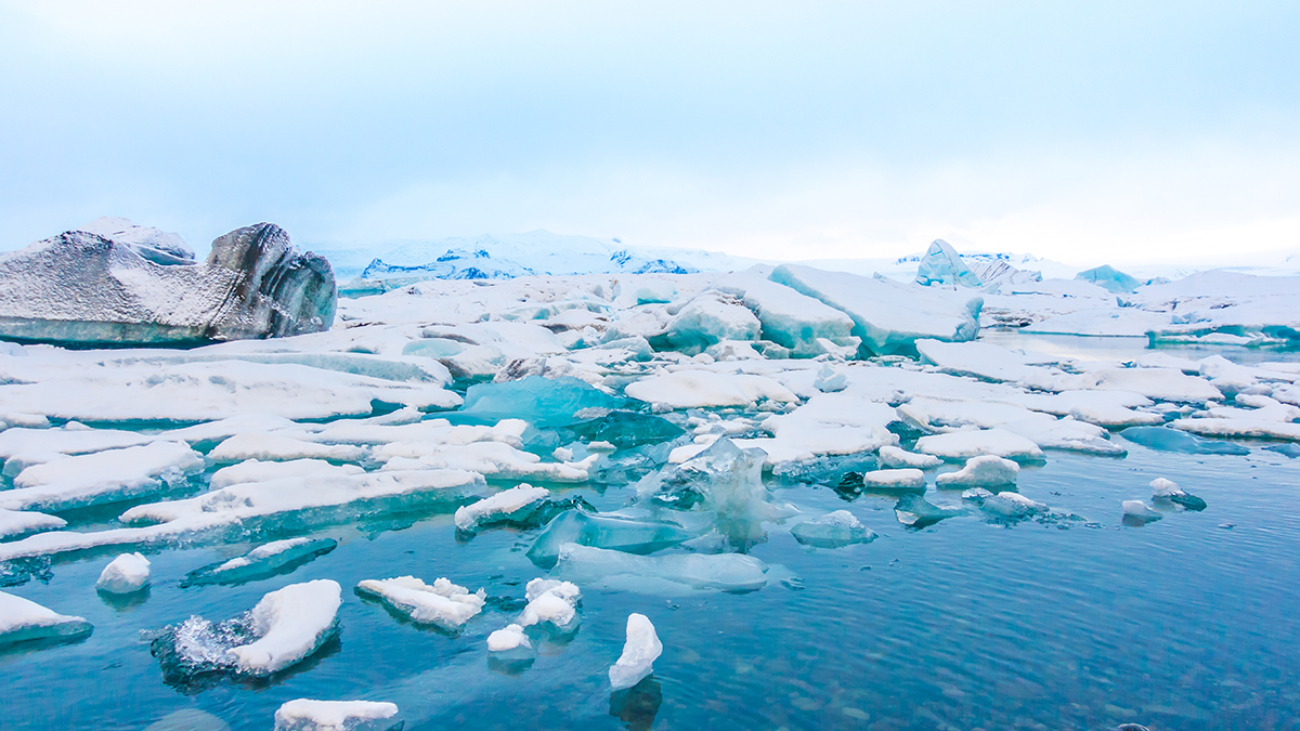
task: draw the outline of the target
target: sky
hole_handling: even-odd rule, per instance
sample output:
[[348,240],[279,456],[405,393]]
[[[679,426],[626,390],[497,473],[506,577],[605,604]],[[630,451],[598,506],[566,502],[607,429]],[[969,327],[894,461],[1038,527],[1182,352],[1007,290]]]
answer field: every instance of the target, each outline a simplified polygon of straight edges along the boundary
[[250,2],[0,1],[0,250],[14,249],[107,214],[180,233],[197,248],[233,228],[260,221],[278,222],[301,244],[323,248],[369,247],[388,241],[535,230],[620,239],[629,246],[698,248],[772,259],[871,258],[910,254],[941,237],[963,250],[1024,251],[1071,263],[1184,260],[1300,247],[1300,2],[784,2],[400,2]]

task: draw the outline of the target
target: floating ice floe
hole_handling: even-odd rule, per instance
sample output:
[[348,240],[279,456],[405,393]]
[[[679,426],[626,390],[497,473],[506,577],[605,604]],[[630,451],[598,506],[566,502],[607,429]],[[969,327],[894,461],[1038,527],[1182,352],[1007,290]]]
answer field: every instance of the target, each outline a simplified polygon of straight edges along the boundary
[[359,701],[328,701],[297,699],[283,704],[276,710],[274,718],[274,731],[387,731],[393,728],[393,720],[399,710],[396,704],[385,702]]
[[366,456],[366,451],[360,447],[348,445],[328,445],[305,441],[278,434],[246,433],[235,435],[221,442],[208,453],[207,458],[219,462],[240,462],[251,459],[264,460],[279,460],[316,459],[343,462],[358,462]]
[[123,513],[119,520],[125,524],[147,525],[82,533],[66,531],[39,534],[17,541],[0,544],[0,560],[61,553],[115,545],[167,544],[184,540],[219,538],[229,530],[242,537],[265,521],[293,518],[294,525],[300,527],[338,522],[361,513],[455,504],[465,498],[480,494],[487,486],[480,474],[455,470],[431,470],[408,472],[359,473],[358,467],[332,467],[338,472],[235,484],[191,498],[139,505]]
[[128,594],[142,590],[150,581],[150,562],[141,553],[125,553],[118,556],[104,568],[95,586],[99,591],[111,594]]
[[1205,440],[1184,432],[1164,427],[1132,427],[1119,433],[1126,440],[1156,450],[1192,454],[1218,454],[1244,456],[1250,453],[1249,448],[1228,442]]
[[653,625],[645,615],[634,613],[628,616],[625,645],[622,654],[609,670],[611,688],[616,691],[634,686],[652,672],[654,661],[662,654],[663,648]]
[[33,640],[49,640],[76,641],[89,635],[93,628],[84,618],[59,614],[35,602],[0,591],[0,646]]
[[67,525],[67,521],[59,517],[31,511],[17,511],[0,508],[0,541],[21,538],[31,534],[62,529]]
[[183,443],[160,441],[139,446],[110,450],[60,459],[27,467],[14,478],[15,489],[0,493],[0,506],[11,510],[40,509],[58,510],[102,504],[146,496],[166,487],[183,483],[189,474],[202,470],[205,464],[202,456]]
[[304,583],[292,584],[267,594],[248,612],[240,617],[215,624],[195,615],[178,626],[168,628],[154,640],[152,651],[162,662],[165,675],[180,680],[202,674],[228,672],[251,676],[267,676],[288,668],[311,655],[335,633],[337,611],[341,603],[341,589],[336,581],[316,580]]
[[501,629],[493,631],[487,639],[488,651],[495,653],[507,653],[532,650],[532,644],[524,631],[524,627],[519,624],[512,623]]
[[959,471],[941,474],[936,477],[936,485],[940,487],[989,487],[1015,484],[1020,470],[1019,466],[1016,462],[993,455],[985,455],[970,458]]
[[886,467],[895,468],[907,468],[926,469],[936,467],[942,464],[942,460],[934,455],[920,454],[905,451],[898,446],[882,446],[878,452],[881,463]]
[[865,526],[847,510],[838,510],[815,519],[796,524],[791,530],[792,535],[802,544],[823,548],[837,548],[860,543],[869,543],[877,538],[877,534]]
[[762,561],[747,555],[729,553],[708,555],[679,553],[657,556],[641,556],[618,551],[566,543],[560,550],[556,570],[561,575],[584,583],[600,581],[632,591],[651,592],[666,588],[663,584],[684,586],[694,589],[710,589],[726,591],[750,591],[760,589],[767,584],[767,566]]
[[963,460],[982,455],[993,455],[1018,461],[1043,461],[1043,452],[1033,441],[1004,429],[984,429],[964,430],[923,437],[917,440],[916,451],[949,460]]
[[1126,500],[1122,502],[1123,518],[1126,523],[1130,523],[1141,524],[1159,520],[1163,517],[1161,513],[1153,509],[1140,500]]
[[339,544],[332,538],[311,539],[304,537],[271,542],[253,549],[244,555],[190,572],[181,583],[182,586],[217,584],[235,584],[268,577],[287,571],[333,550]]
[[986,514],[998,522],[1013,522],[1048,513],[1049,509],[1047,505],[1011,491],[1002,491],[995,494],[982,487],[975,487],[965,490],[962,495],[963,501],[975,504]]
[[521,484],[516,487],[501,492],[466,506],[457,509],[454,520],[457,528],[462,531],[472,531],[482,526],[504,522],[522,522],[532,515],[550,495],[549,489]]
[[577,602],[582,598],[579,588],[571,582],[551,579],[533,579],[526,585],[526,598],[528,602],[518,621],[519,626],[528,627],[543,623],[549,623],[560,630],[569,627],[575,619]]
[[138,432],[107,429],[92,429],[71,422],[59,428],[13,428],[0,432],[0,459],[8,460],[21,454],[52,454],[75,455],[142,445],[155,441],[156,437]]
[[919,469],[911,468],[885,469],[860,473],[859,480],[865,490],[882,490],[899,491],[924,490],[927,484],[925,474]]
[[385,471],[398,471],[448,469],[472,471],[488,477],[570,483],[586,482],[589,478],[589,469],[599,459],[594,454],[583,461],[570,463],[558,462],[543,462],[541,457],[500,442],[484,441],[470,444],[456,445],[416,442],[395,442],[375,448],[371,457],[384,463],[381,469]]
[[482,610],[486,596],[482,589],[475,593],[444,578],[439,578],[431,585],[411,575],[383,580],[364,580],[358,584],[357,589],[361,593],[379,598],[387,605],[417,624],[434,625],[448,631],[455,631]]
[[661,375],[645,377],[627,386],[625,392],[627,396],[650,404],[660,404],[677,409],[708,407],[746,406],[765,400],[783,403],[798,402],[798,397],[777,381],[763,376],[751,375],[726,375],[706,370],[684,370]]
[[965,509],[958,507],[943,507],[932,504],[919,495],[909,494],[901,497],[894,508],[897,520],[903,525],[912,528],[924,528],[949,518],[965,514]]

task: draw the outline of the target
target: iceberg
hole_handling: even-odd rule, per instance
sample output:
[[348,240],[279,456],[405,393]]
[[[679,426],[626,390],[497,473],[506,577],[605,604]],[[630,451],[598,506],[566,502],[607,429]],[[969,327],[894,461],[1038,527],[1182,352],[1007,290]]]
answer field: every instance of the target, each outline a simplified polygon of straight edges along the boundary
[[1131,276],[1115,269],[1107,264],[1079,272],[1074,279],[1091,283],[1101,287],[1115,294],[1129,294],[1134,292],[1142,283]]
[[91,633],[93,627],[84,618],[59,614],[35,602],[0,591],[0,648],[16,643],[36,640],[70,642],[80,641]]
[[985,283],[970,269],[952,246],[942,239],[937,239],[932,242],[919,263],[916,279],[916,283],[925,286],[933,285],[960,286],[975,288],[981,286]]
[[357,592],[378,598],[399,614],[417,624],[434,625],[449,632],[457,630],[473,617],[480,613],[485,602],[485,594],[482,589],[472,594],[464,587],[454,584],[445,578],[438,578],[432,586],[411,575],[383,580],[362,580],[357,587]]
[[264,223],[235,230],[215,240],[206,263],[198,264],[179,256],[164,264],[158,260],[169,254],[156,246],[143,254],[140,242],[123,242],[85,231],[70,231],[0,257],[0,338],[84,347],[100,346],[193,345],[216,340],[277,337],[323,331],[331,326],[336,306],[335,283],[328,262],[312,253],[302,254],[290,243],[287,233],[273,224]]
[[276,711],[274,717],[274,731],[390,731],[401,726],[392,722],[399,710],[395,704],[386,702],[358,701],[326,701],[303,699],[297,699],[282,704]]
[[869,278],[841,272],[830,272],[799,265],[781,265],[770,274],[771,281],[788,286],[850,316],[854,322],[853,335],[861,339],[863,346],[879,356],[913,351],[915,341],[924,338],[951,341],[973,340],[979,332],[978,317],[983,304],[982,298],[936,289],[904,285],[878,278]]
[[990,487],[1008,485],[1015,485],[1020,469],[1016,462],[993,455],[985,455],[970,458],[959,471],[941,474],[936,477],[936,486],[941,487],[955,488],[976,487]]
[[190,572],[180,583],[181,587],[215,584],[237,584],[262,579],[289,572],[319,556],[329,553],[337,546],[337,541],[329,538],[295,538],[271,542],[255,548],[243,555]]
[[824,339],[836,345],[850,348],[852,353],[856,353],[861,341],[851,334],[854,323],[846,314],[798,291],[768,279],[772,268],[764,266],[757,267],[721,278],[714,283],[715,289],[740,298],[744,305],[754,313],[761,325],[761,337],[790,350],[793,357],[814,357],[827,351],[818,341]]
[[717,292],[706,292],[693,298],[682,307],[668,324],[665,333],[660,337],[673,349],[685,352],[698,352],[711,345],[724,341],[753,341],[758,339],[761,328],[761,322],[743,303],[733,297]]
[[96,584],[97,590],[110,594],[130,594],[144,589],[149,582],[150,576],[150,562],[141,553],[123,553],[108,564],[102,572]]
[[654,592],[664,584],[679,585],[699,590],[711,589],[732,592],[755,591],[767,584],[767,566],[760,560],[746,555],[730,553],[705,555],[678,553],[660,556],[640,556],[619,551],[565,543],[560,550],[556,569],[559,574],[585,582],[616,581],[619,587],[634,591]]
[[572,544],[637,553],[648,553],[679,544],[694,537],[694,534],[673,523],[644,521],[613,514],[590,513],[580,510],[565,511],[552,520],[534,542],[526,555],[533,563],[544,568],[553,567],[565,545]]
[[839,510],[814,519],[798,523],[790,531],[799,543],[821,548],[839,548],[854,544],[869,543],[878,537],[876,533],[865,526],[847,510]]
[[662,653],[663,647],[653,625],[645,615],[635,613],[628,615],[625,644],[622,654],[609,670],[611,689],[617,691],[634,686],[653,671],[652,664]]

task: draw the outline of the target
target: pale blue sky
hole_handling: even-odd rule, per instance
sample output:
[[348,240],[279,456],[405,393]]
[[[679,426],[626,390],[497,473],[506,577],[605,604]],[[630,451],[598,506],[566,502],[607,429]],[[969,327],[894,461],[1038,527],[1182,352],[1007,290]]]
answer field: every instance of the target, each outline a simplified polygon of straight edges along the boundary
[[1300,247],[1300,8],[1296,2],[996,2],[778,3],[746,2],[378,2],[0,2],[0,249],[11,249],[106,214],[180,232],[197,246],[234,227],[262,220],[278,221],[299,241],[329,246],[536,229],[623,239],[630,244],[703,248],[777,258],[888,256],[918,250],[939,236],[963,248],[1026,251],[1070,261],[1188,258],[1211,253]]

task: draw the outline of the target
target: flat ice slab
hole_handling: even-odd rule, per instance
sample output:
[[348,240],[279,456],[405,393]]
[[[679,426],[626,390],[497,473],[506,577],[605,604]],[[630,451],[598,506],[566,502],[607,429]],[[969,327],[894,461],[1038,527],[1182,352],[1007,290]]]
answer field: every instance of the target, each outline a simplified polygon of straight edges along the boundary
[[80,639],[90,634],[92,627],[84,618],[59,614],[35,602],[0,591],[0,647],[14,643],[32,640],[45,640],[58,639],[71,641]]
[[398,705],[386,702],[356,701],[327,701],[299,699],[284,703],[275,712],[275,731],[384,731],[392,727],[392,719],[399,713]]

